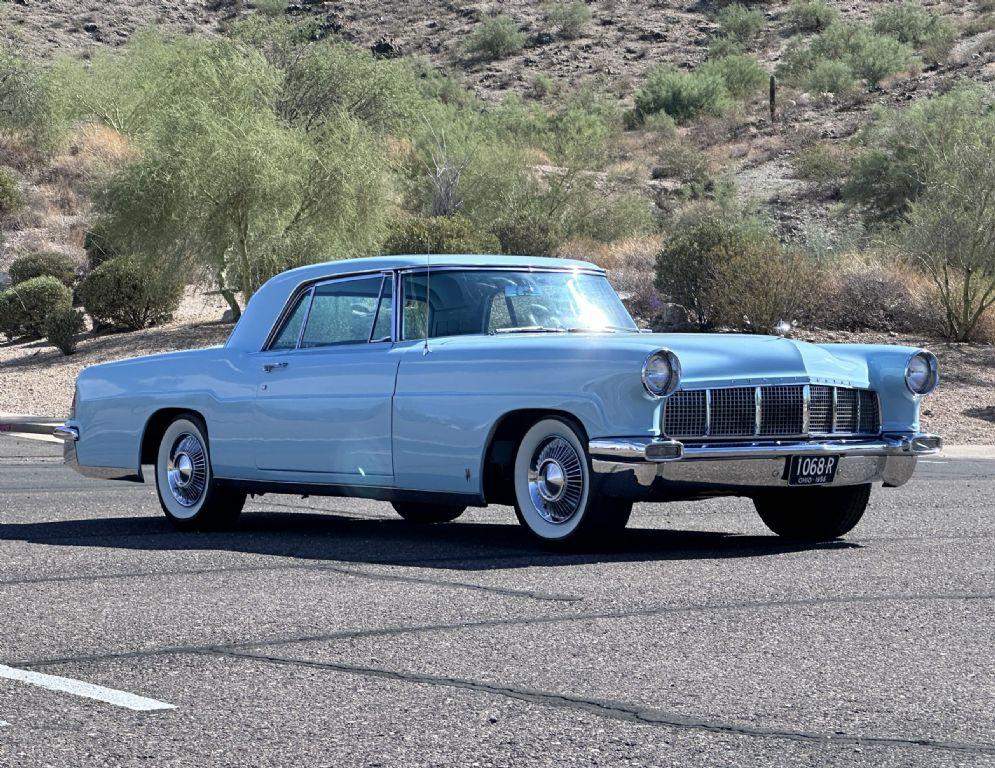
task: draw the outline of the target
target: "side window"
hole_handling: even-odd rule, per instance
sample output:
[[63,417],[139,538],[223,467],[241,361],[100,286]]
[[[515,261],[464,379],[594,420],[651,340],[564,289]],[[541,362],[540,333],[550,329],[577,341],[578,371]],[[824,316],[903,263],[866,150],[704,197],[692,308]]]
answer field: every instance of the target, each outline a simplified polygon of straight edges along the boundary
[[358,343],[366,343],[370,340],[381,299],[382,275],[368,278],[338,280],[316,287],[300,348],[307,348]]
[[268,349],[274,350],[280,350],[295,349],[311,298],[311,291],[309,290],[300,297],[275,338]]

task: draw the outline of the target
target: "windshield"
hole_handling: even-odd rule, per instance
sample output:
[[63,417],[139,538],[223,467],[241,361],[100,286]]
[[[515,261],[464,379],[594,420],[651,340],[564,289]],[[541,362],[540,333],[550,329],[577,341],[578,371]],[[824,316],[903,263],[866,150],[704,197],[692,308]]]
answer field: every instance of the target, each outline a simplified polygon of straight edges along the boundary
[[[559,333],[593,331],[597,332],[636,331],[636,326],[619,298],[603,275],[566,271],[545,272],[475,269],[459,270],[441,269],[432,271],[430,279],[426,273],[411,274],[404,277],[403,298],[403,338],[408,341],[426,336],[426,315],[431,337],[456,335],[540,332]],[[430,286],[431,296],[426,314],[426,296]]]

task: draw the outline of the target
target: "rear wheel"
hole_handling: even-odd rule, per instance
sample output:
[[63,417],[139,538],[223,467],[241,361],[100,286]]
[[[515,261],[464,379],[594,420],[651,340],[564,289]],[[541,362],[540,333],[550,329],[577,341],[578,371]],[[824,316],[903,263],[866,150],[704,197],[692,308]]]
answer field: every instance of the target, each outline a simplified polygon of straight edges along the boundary
[[393,502],[392,505],[396,512],[406,521],[418,524],[428,524],[448,522],[457,518],[465,511],[466,507],[412,502]]
[[157,491],[161,507],[174,527],[186,530],[223,528],[235,522],[244,506],[246,494],[219,486],[214,479],[211,467],[206,427],[200,418],[192,414],[185,414],[175,419],[166,429],[160,441],[155,469]]
[[591,464],[579,427],[564,419],[556,417],[541,420],[532,426],[521,440],[517,451],[514,468],[515,509],[519,520],[535,537],[548,544],[570,544],[590,541],[620,532],[625,526],[631,513],[632,502],[602,497],[593,490]]
[[754,497],[754,505],[762,520],[773,532],[786,539],[808,541],[827,541],[841,537],[853,529],[861,519],[868,505],[872,485],[864,485],[833,488],[792,489],[780,489]]

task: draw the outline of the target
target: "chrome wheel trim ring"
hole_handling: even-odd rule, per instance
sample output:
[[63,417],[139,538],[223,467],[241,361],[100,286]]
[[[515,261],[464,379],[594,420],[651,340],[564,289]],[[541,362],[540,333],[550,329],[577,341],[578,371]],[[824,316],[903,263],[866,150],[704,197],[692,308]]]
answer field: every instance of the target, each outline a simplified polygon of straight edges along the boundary
[[561,436],[552,436],[540,442],[530,459],[528,473],[528,491],[532,505],[542,520],[554,525],[561,525],[571,520],[579,510],[584,496],[585,482],[582,459],[572,444]]
[[174,440],[169,452],[166,469],[167,480],[170,493],[174,500],[183,507],[188,508],[195,506],[203,497],[207,488],[207,458],[205,449],[198,436],[189,432],[183,432]]

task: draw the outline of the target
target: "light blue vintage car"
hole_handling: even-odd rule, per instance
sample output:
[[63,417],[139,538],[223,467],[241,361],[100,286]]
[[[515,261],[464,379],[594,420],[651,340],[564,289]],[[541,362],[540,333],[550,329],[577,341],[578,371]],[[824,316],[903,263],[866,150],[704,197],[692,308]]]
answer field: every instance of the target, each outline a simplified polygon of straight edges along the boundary
[[168,518],[180,528],[215,527],[234,521],[249,493],[327,494],[387,500],[409,522],[452,521],[468,506],[512,503],[527,530],[546,542],[571,542],[611,533],[625,526],[634,501],[688,500],[725,495],[750,496],[765,524],[782,536],[822,541],[848,533],[863,515],[873,483],[895,488],[910,479],[918,457],[939,452],[941,438],[920,432],[920,399],[938,385],[937,359],[927,351],[895,346],[817,345],[775,336],[640,333],[601,269],[582,261],[506,256],[419,256],[347,260],[299,268],[274,277],[256,293],[224,346],[136,358],[86,368],[77,381],[72,417],[61,428],[67,459],[85,475],[142,481],[144,465],[153,465],[160,503]]

